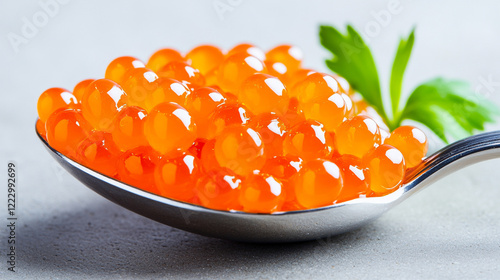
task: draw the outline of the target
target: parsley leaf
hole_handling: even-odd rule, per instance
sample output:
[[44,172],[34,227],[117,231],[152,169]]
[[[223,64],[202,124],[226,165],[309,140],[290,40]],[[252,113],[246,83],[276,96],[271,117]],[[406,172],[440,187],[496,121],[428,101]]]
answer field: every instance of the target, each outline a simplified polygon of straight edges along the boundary
[[414,42],[414,28],[406,40],[402,39],[400,41],[396,55],[393,63],[390,80],[390,88],[392,111],[392,115],[395,120],[399,117],[399,109],[403,78],[405,70],[409,60]]
[[436,78],[418,86],[413,92],[408,99],[405,107],[399,119],[395,124],[400,124],[403,119],[413,119],[427,126],[447,144],[452,137],[456,139],[471,135],[476,131],[484,130],[485,123],[494,121],[493,116],[499,114],[498,108],[491,103],[486,101],[483,97],[473,92],[468,83],[458,80],[452,80],[441,78]]
[[335,56],[326,62],[327,66],[333,71],[342,76],[350,83],[352,88],[360,93],[367,102],[377,111],[388,126],[392,130],[400,126],[403,120],[410,119],[421,123],[429,128],[446,143],[453,139],[463,138],[483,129],[486,122],[494,122],[494,115],[500,115],[498,107],[481,96],[473,92],[468,84],[463,81],[438,78],[423,83],[414,90],[406,101],[404,108],[400,109],[402,85],[405,70],[409,61],[415,38],[413,29],[406,40],[401,38],[392,68],[390,82],[390,94],[392,114],[392,118],[389,118],[384,105],[377,69],[373,57],[369,48],[352,26],[347,25],[347,34],[343,34],[333,27],[329,26],[320,26],[320,43]]
[[349,81],[352,88],[360,93],[375,110],[386,120],[386,114],[384,108],[377,69],[372,55],[370,50],[361,37],[352,26],[347,25],[347,33],[345,36],[336,29],[330,26],[320,26],[320,40],[322,45],[334,54],[334,58],[325,61],[328,67]]

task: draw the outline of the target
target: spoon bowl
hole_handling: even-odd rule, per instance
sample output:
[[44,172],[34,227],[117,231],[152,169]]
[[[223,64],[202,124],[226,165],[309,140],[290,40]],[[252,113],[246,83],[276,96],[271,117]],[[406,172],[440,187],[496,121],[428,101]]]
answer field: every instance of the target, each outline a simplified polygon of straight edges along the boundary
[[369,223],[416,192],[449,174],[473,163],[500,157],[500,131],[484,133],[469,137],[447,146],[427,158],[420,164],[407,172],[402,186],[394,192],[381,197],[360,198],[324,207],[297,211],[277,212],[270,214],[258,214],[235,211],[220,211],[170,199],[147,192],[96,172],[68,158],[51,147],[37,131],[38,136],[50,154],[62,167],[88,187],[109,200],[134,212],[169,226],[206,236],[237,241],[263,243],[295,242],[318,239],[351,231]]

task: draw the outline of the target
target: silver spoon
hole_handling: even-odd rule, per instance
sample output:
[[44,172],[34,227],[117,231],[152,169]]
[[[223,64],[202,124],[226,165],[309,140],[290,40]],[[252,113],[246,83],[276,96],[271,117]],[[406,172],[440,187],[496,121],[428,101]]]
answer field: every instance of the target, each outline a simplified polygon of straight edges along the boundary
[[153,194],[131,186],[96,172],[68,158],[52,148],[37,132],[38,136],[49,152],[67,171],[91,189],[106,198],[132,211],[156,221],[176,228],[207,236],[238,241],[268,243],[306,241],[344,233],[353,230],[371,222],[419,190],[449,174],[473,163],[500,157],[500,131],[494,131],[469,137],[449,145],[427,158],[419,165],[407,173],[402,187],[389,195],[379,197],[361,198],[321,208],[268,214],[256,214],[233,211],[222,211],[209,209],[199,206],[173,200]]

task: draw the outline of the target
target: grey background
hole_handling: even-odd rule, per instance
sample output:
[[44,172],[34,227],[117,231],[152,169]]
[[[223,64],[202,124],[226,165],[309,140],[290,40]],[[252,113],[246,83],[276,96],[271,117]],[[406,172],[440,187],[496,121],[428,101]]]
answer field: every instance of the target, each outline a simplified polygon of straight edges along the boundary
[[[158,48],[169,46],[185,51],[200,43],[214,43],[226,49],[242,41],[252,42],[265,49],[284,42],[299,45],[306,53],[305,66],[327,71],[322,61],[329,56],[319,45],[317,33],[320,22],[342,26],[349,22],[362,31],[372,47],[384,82],[387,78],[398,39],[417,26],[413,56],[405,78],[406,93],[420,82],[438,75],[466,79],[483,94],[500,104],[500,85],[484,81],[500,82],[499,1],[398,1],[400,8],[389,20],[377,21],[382,10],[387,11],[389,1],[268,1],[228,0],[188,1],[67,1],[17,48],[8,40],[12,33],[22,36],[24,18],[33,23],[33,17],[45,12],[38,1],[14,1],[0,0],[0,165],[0,234],[0,278],[132,278],[306,278],[333,277],[347,279],[388,278],[498,278],[500,271],[500,220],[498,159],[478,164],[460,171],[419,193],[372,224],[354,232],[327,239],[295,244],[267,245],[243,244],[202,237],[158,224],[121,208],[93,193],[55,164],[34,135],[37,97],[47,88],[57,86],[71,89],[79,80],[102,77],[107,63],[117,56],[133,55],[145,60]],[[15,275],[7,271],[5,256],[7,247],[6,212],[6,164],[9,160],[18,164],[18,214],[17,241],[18,271]],[[214,5],[231,8],[219,13]],[[432,141],[433,150],[443,144]]]

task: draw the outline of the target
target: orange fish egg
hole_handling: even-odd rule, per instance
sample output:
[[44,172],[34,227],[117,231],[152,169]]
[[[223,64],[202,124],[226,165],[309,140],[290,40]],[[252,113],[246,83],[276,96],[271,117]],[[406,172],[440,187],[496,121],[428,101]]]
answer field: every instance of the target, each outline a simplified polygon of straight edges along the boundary
[[90,135],[79,144],[76,150],[76,157],[79,162],[88,167],[102,174],[112,177],[117,173],[117,160],[120,155],[120,151],[113,142],[111,134],[100,131],[93,131]]
[[134,106],[130,106],[125,108],[119,112],[113,122],[113,128],[111,132],[113,140],[118,148],[123,151],[129,150],[140,146],[144,146],[148,145],[147,139],[144,134],[144,124],[147,116],[147,112],[143,109],[139,107]]
[[169,63],[175,61],[185,61],[185,60],[179,52],[173,49],[168,48],[164,48],[159,50],[152,55],[149,60],[147,64],[147,67],[155,72],[159,72],[158,71]]
[[265,164],[260,171],[271,175],[283,182],[283,181],[287,181],[301,169],[303,161],[300,157],[289,155],[285,156],[276,156],[267,159]]
[[246,43],[242,43],[233,47],[226,55],[226,58],[235,54],[242,53],[250,55],[255,57],[262,61],[264,61],[266,57],[266,56],[263,50],[251,44]]
[[243,125],[248,123],[253,116],[246,108],[245,106],[235,103],[230,103],[228,104],[221,104],[215,108],[209,119],[209,123],[207,135],[207,139],[212,139],[218,135],[227,127],[233,125]]
[[112,130],[112,122],[114,118],[125,105],[127,101],[127,95],[116,82],[106,79],[99,79],[89,84],[84,95],[83,95],[81,104],[82,108],[82,113],[85,118],[92,126],[94,128],[98,130],[108,132]]
[[249,76],[242,84],[238,96],[241,102],[245,105],[255,114],[259,114],[271,112],[281,115],[285,114],[288,108],[289,99],[288,98],[288,92],[283,83],[277,78],[270,75],[260,73]]
[[136,68],[142,68],[146,65],[140,60],[134,57],[128,56],[123,56],[115,59],[109,64],[106,70],[105,75],[105,79],[111,80],[121,85],[123,81],[127,77],[126,75],[129,70]]
[[117,161],[117,169],[120,180],[128,184],[149,192],[157,194],[160,194],[155,184],[154,173],[156,166],[160,159],[160,155],[149,146],[139,146],[123,153]]
[[249,125],[260,134],[264,145],[264,149],[266,156],[270,157],[282,155],[283,151],[283,143],[287,129],[287,127],[283,118],[273,113],[265,113],[256,116],[252,119]]
[[194,68],[190,65],[184,62],[178,61],[172,61],[158,71],[158,75],[163,78],[171,78],[183,82],[185,82],[188,87],[193,88],[201,87],[205,85],[205,79],[198,69]]
[[221,168],[216,158],[214,149],[215,147],[215,139],[211,139],[213,140],[208,140],[204,145],[201,151],[201,162],[204,171],[207,172],[220,169]]
[[285,83],[288,71],[287,67],[282,63],[280,62],[267,61],[267,59],[264,63],[267,69],[269,74],[280,79],[283,83]]
[[251,173],[242,181],[239,199],[240,204],[242,205],[245,212],[258,213],[271,213],[280,210],[285,200],[285,194],[282,189],[283,187],[280,181],[269,174],[261,173]]
[[397,149],[392,146],[383,143],[363,158],[363,165],[367,167],[370,171],[370,189],[378,195],[387,194],[397,189],[402,183],[405,173],[405,161],[402,153]]
[[156,186],[161,195],[173,199],[188,202],[192,202],[195,197],[195,183],[200,174],[199,160],[193,155],[185,153],[181,155],[173,158],[164,157],[166,158],[161,158],[155,169],[154,174]]
[[367,195],[370,190],[369,184],[370,180],[370,173],[369,169],[364,166],[361,159],[351,155],[344,155],[334,160],[337,165],[343,172],[343,187],[338,199],[339,202],[353,199],[361,197]]
[[297,97],[300,102],[303,103],[313,102],[316,100],[322,100],[327,99],[331,96],[336,93],[340,94],[344,93],[341,87],[337,81],[333,76],[327,74],[321,73],[312,73],[303,80],[295,85],[292,91],[291,97]]
[[238,99],[238,98],[235,94],[228,92],[223,91],[220,87],[216,86],[211,86],[225,96],[226,100],[225,103],[228,104],[235,104],[239,102]]
[[196,127],[188,111],[181,106],[175,103],[168,102],[166,103],[162,103],[153,108],[146,119],[144,126],[144,133],[149,144],[157,151],[163,155],[179,151],[184,152],[191,146],[196,138]]
[[338,198],[344,185],[342,172],[336,164],[330,161],[322,159],[314,159],[303,164],[301,169],[292,179],[295,191],[297,202],[302,206],[306,208],[314,208],[332,205]]
[[318,158],[325,158],[331,155],[333,151],[333,141],[329,133],[327,133],[323,125],[315,120],[307,120],[297,124],[289,130],[285,137],[283,145],[285,155],[290,155],[297,156],[305,160],[310,160]]
[[197,134],[199,138],[203,138],[208,139],[209,135],[210,115],[214,112],[218,105],[223,104],[226,100],[223,94],[212,88],[208,87],[204,87],[194,90],[186,99],[186,108],[190,113],[198,127]]
[[129,106],[138,106],[144,108],[148,108],[147,99],[152,95],[156,95],[155,91],[160,91],[159,86],[158,77],[156,73],[151,70],[147,68],[135,68],[137,69],[132,69],[127,72],[127,77],[123,79],[122,86],[123,90],[127,93]]
[[51,147],[63,154],[71,158],[75,158],[75,152],[78,145],[81,141],[87,138],[91,130],[91,126],[87,122],[82,115],[80,110],[70,109],[65,109],[61,108],[50,115],[46,123],[46,131],[47,141]]
[[196,157],[200,159],[202,154],[202,151],[205,145],[208,141],[207,139],[201,138],[197,138],[194,143],[188,150],[189,153],[196,156]]
[[281,210],[288,211],[303,209],[297,202],[293,183],[289,180],[301,169],[303,162],[301,158],[294,156],[288,156],[277,156],[267,159],[265,165],[262,167],[261,172],[272,175],[274,177],[280,180],[285,194],[285,201]]
[[428,146],[427,138],[424,132],[416,127],[410,126],[400,126],[394,130],[386,140],[385,143],[393,146],[399,150],[403,154],[406,164],[406,168],[411,168],[416,166],[421,163],[427,152]]
[[341,93],[334,93],[327,98],[320,98],[312,100],[308,102],[301,103],[299,106],[303,109],[305,117],[308,119],[313,119],[318,121],[324,124],[327,131],[334,132],[337,128],[344,120],[346,118],[347,108],[345,100]]
[[298,47],[289,45],[280,45],[267,52],[266,56],[266,60],[269,61],[282,63],[290,71],[295,71],[300,68],[303,58],[303,52]]
[[346,112],[345,114],[345,118],[351,118],[355,115],[354,112],[354,104],[352,100],[348,94],[342,93],[341,95],[344,101],[345,105]]
[[381,144],[381,139],[379,127],[374,120],[366,116],[358,115],[344,122],[337,128],[335,138],[335,146],[340,154],[349,154],[361,158],[376,146]]
[[227,57],[220,65],[218,69],[217,78],[219,85],[224,91],[228,91],[232,93],[237,94],[240,87],[244,80],[256,73],[264,73],[267,71],[265,66],[263,62],[256,57],[245,53],[237,53]]
[[242,208],[239,202],[240,188],[243,179],[230,170],[226,169],[221,169],[216,171],[212,171],[204,174],[199,178],[196,184],[196,192],[202,206],[204,206],[212,209],[223,210],[241,210]]
[[57,110],[62,108],[65,109],[76,109],[78,102],[77,98],[70,92],[62,88],[50,88],[42,93],[39,98],[37,104],[38,116],[42,122],[46,122],[50,115]]
[[192,67],[198,69],[202,75],[205,75],[218,66],[224,59],[224,55],[221,49],[215,46],[209,45],[201,45],[196,47],[186,54],[186,58],[190,63]]
[[73,90],[73,94],[76,98],[79,104],[81,101],[88,85],[90,85],[96,79],[87,79],[80,82],[75,86]]
[[36,122],[36,129],[37,131],[43,139],[47,140],[46,137],[46,132],[45,123],[39,119]]
[[264,147],[261,136],[254,129],[244,126],[229,126],[222,133],[215,138],[215,144],[214,151],[217,161],[221,167],[225,167],[234,171],[236,174],[244,176],[249,174],[263,166],[265,162]]
[[206,87],[207,86],[210,87],[219,87],[217,86],[218,82],[217,78],[218,76],[218,65],[217,67],[209,71],[208,73],[204,74]]
[[161,103],[168,102],[173,102],[183,106],[185,105],[185,100],[191,93],[190,89],[186,85],[179,81],[174,79],[168,78],[161,78],[158,80],[159,88],[151,94],[147,96],[145,104],[145,109],[149,111],[155,106]]
[[288,127],[291,127],[301,122],[306,120],[303,110],[299,107],[299,103],[297,99],[298,98],[293,97],[289,99],[289,103],[288,108],[286,112],[283,116],[283,117],[286,121],[288,125]]
[[283,81],[287,87],[290,91],[291,96],[295,93],[291,90],[295,87],[295,85],[302,81],[310,75],[314,73],[316,73],[316,71],[309,69],[297,69],[299,70],[292,71],[288,71],[283,79]]

